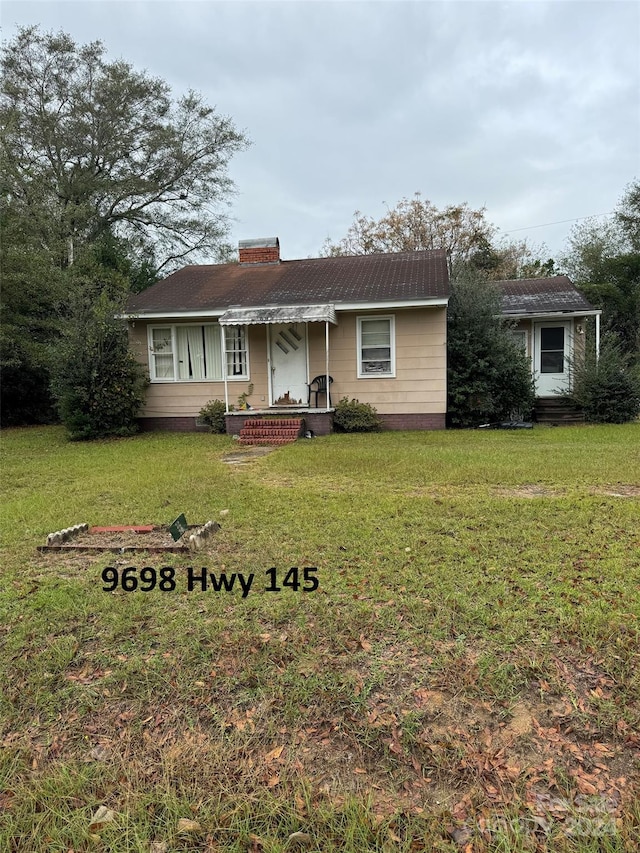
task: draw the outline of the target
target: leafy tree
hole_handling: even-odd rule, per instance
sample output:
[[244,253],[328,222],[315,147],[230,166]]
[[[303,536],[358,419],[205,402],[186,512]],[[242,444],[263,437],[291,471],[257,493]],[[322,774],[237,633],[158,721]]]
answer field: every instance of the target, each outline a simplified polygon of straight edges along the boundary
[[187,258],[215,253],[228,229],[224,208],[233,186],[226,169],[232,155],[247,146],[247,140],[228,117],[221,117],[194,92],[173,101],[167,83],[135,70],[122,60],[108,62],[101,42],[78,45],[66,34],[42,33],[38,27],[26,27],[6,45],[0,66],[2,77],[0,113],[5,190],[18,214],[34,223],[42,243],[63,267],[73,262],[79,246],[93,242],[108,232],[128,239],[134,247],[153,247],[159,271]]
[[0,199],[2,203],[2,331],[0,337],[2,424],[48,421],[54,413],[49,386],[51,361],[64,330],[65,347],[74,330],[67,327],[78,320],[78,306],[91,290],[92,298],[119,298],[123,291],[140,291],[156,280],[158,272],[200,255],[228,255],[226,206],[233,187],[226,171],[230,157],[248,144],[229,119],[220,116],[193,92],[175,101],[166,83],[136,71],[124,61],[108,62],[101,42],[78,46],[66,33],[43,33],[36,27],[27,27],[5,45],[0,61],[0,159]]
[[603,332],[616,337],[623,353],[627,354],[633,361],[640,362],[640,182],[636,181],[628,186],[614,213],[612,220],[605,221],[590,219],[573,228],[568,243],[568,247],[561,259],[562,266],[591,302],[603,311],[602,322]]
[[510,333],[511,325],[500,316],[500,294],[495,286],[488,282],[473,269],[459,270],[453,281],[447,320],[447,337],[448,423],[455,427],[473,427],[485,422],[502,421],[515,415],[528,417],[534,405],[534,387],[529,364],[525,355]]
[[[485,219],[486,208],[473,209],[466,203],[447,206],[440,210],[418,192],[411,198],[403,198],[380,219],[376,220],[357,211],[346,235],[335,244],[328,237],[322,248],[323,256],[352,255],[439,249],[447,250],[450,273],[459,264],[470,264],[495,280],[521,277],[521,268],[523,264],[539,261],[526,242],[497,241],[497,229]],[[547,274],[542,266],[536,275]]]
[[0,325],[1,415],[2,426],[13,426],[28,423],[46,423],[56,420],[55,406],[49,391],[49,356],[51,345],[59,336],[60,310],[65,298],[61,272],[25,225],[9,215],[6,206],[0,218],[2,237],[0,244],[0,267],[2,271],[2,287],[0,291],[0,305],[2,320]]
[[620,201],[615,213],[616,220],[624,236],[628,243],[629,248],[635,252],[640,252],[640,181],[636,179],[627,186],[625,193]]

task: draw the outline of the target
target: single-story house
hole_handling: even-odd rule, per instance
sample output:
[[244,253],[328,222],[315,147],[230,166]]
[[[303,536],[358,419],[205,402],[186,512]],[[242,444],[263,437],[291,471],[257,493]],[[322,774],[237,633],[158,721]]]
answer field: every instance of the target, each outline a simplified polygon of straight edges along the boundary
[[[195,429],[200,409],[214,398],[225,402],[227,431],[237,435],[247,419],[268,413],[304,416],[306,428],[323,435],[331,431],[333,405],[344,396],[374,406],[385,426],[392,429],[444,429],[446,417],[446,316],[450,285],[445,250],[440,250],[282,261],[278,238],[240,241],[238,263],[188,266],[129,299],[127,314],[133,351],[149,370],[150,384],[140,422],[145,429]],[[566,380],[570,358],[582,346],[585,317],[598,314],[564,276],[501,283],[504,313],[518,322],[515,333],[530,356],[540,396],[555,395]],[[329,394],[322,387],[323,377],[329,377]]]
[[[240,241],[238,264],[187,266],[130,299],[127,308],[133,352],[148,368],[151,381],[141,418],[142,428],[194,429],[200,409],[213,398],[226,401],[228,433],[238,433],[246,417],[264,412],[304,414],[306,428],[323,435],[332,429],[332,406],[344,396],[374,405],[386,427],[394,429],[437,429],[446,427],[446,311],[450,290],[445,250],[282,261],[278,238]],[[314,377],[330,376],[329,393],[315,393]],[[237,411],[244,401],[251,407],[249,411]]]

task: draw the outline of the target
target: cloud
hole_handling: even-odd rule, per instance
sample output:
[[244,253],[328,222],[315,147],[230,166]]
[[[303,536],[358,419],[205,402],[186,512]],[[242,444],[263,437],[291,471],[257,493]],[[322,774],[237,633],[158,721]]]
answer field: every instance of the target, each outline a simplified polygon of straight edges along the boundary
[[[16,3],[9,0],[2,6],[6,37],[12,35],[6,21],[67,30],[80,42],[102,39],[110,53],[167,80],[177,93],[193,87],[253,138],[253,147],[233,160],[231,171],[239,191],[234,203],[234,239],[278,234],[286,258],[317,254],[327,234],[337,240],[345,232],[356,209],[377,217],[401,198],[419,190],[439,206],[467,201],[474,206],[486,205],[489,219],[507,230],[609,211],[638,169],[640,118],[637,97],[640,86],[640,6],[626,2],[149,2]],[[570,226],[530,231],[531,238],[550,240],[550,249],[558,253]]]

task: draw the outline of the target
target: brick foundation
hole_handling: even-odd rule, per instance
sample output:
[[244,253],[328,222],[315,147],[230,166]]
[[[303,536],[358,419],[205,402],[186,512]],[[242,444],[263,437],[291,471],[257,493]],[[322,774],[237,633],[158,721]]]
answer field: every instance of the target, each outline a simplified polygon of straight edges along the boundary
[[[384,430],[437,430],[444,429],[446,416],[442,414],[379,414]],[[142,432],[155,431],[208,432],[208,426],[198,426],[196,417],[151,417],[138,420]],[[295,413],[304,419],[306,430],[310,430],[317,436],[328,435],[333,432],[333,414],[326,412],[317,413]],[[246,421],[258,417],[278,417],[277,415],[259,414],[245,416],[231,415],[226,416],[226,432],[230,435],[239,435]]]
[[440,413],[436,414],[379,414],[379,417],[383,424],[384,429],[397,431],[400,430],[436,430],[445,429],[446,425],[446,417],[445,413]]
[[205,432],[209,432],[209,427],[205,425],[203,426],[197,425],[197,417],[152,417],[148,418],[139,418],[138,423],[142,432],[155,431]]
[[312,431],[315,436],[330,435],[333,431],[333,417],[332,413],[311,413],[304,416],[306,428],[307,431]]

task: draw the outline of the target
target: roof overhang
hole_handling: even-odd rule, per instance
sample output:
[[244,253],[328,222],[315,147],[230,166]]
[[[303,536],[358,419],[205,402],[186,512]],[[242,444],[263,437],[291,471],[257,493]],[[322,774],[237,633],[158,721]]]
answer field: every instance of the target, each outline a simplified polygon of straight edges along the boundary
[[506,319],[521,320],[529,319],[534,320],[555,320],[589,316],[595,316],[603,314],[601,309],[588,309],[583,310],[549,312],[551,311],[530,312],[526,313],[520,312],[509,313],[505,312],[500,315]]
[[[118,316],[123,319],[146,321],[160,319],[166,322],[177,320],[202,319],[208,318],[217,319],[224,325],[260,324],[294,322],[322,322],[326,320],[337,325],[336,312],[372,310],[388,311],[394,309],[403,309],[425,307],[446,307],[449,301],[448,297],[420,299],[338,302],[329,304],[298,306],[254,306],[250,308],[216,309],[197,309],[186,311],[172,309],[125,312]],[[268,319],[241,319],[222,321],[223,317],[242,315],[244,317],[262,315]],[[282,312],[310,312],[304,319],[291,319],[300,315],[295,313],[282,319]],[[277,317],[270,318],[273,312],[280,312]],[[312,312],[319,312],[314,317]]]
[[381,300],[369,302],[336,302],[335,306],[337,311],[369,310],[385,310],[422,307],[446,307],[449,301],[449,297],[435,297],[437,298],[419,299],[393,300]]
[[336,325],[335,306],[330,304],[304,305],[229,309],[222,314],[219,319],[220,325],[253,325],[278,324],[304,322],[329,322]]

